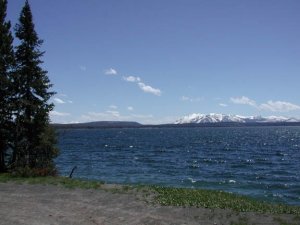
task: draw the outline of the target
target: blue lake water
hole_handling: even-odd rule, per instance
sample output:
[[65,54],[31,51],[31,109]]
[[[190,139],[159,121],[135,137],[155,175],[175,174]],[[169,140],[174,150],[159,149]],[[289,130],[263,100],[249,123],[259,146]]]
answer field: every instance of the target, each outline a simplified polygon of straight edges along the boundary
[[68,175],[74,166],[78,166],[73,177],[100,180],[110,183],[133,184],[155,184],[178,187],[215,189],[242,194],[269,201],[300,205],[300,127],[259,127],[215,128],[144,128],[112,129],[59,129],[59,147],[62,154],[55,160],[61,175]]

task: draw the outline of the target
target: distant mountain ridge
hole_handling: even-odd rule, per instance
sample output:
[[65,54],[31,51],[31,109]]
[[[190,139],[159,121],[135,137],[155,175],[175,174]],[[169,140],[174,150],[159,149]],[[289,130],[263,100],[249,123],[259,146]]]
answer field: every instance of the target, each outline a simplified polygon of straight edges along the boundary
[[137,122],[125,121],[96,121],[94,122],[79,123],[63,124],[53,124],[53,127],[58,128],[115,128],[132,127],[138,127],[142,126],[141,124]]
[[286,123],[291,122],[300,122],[300,120],[295,118],[291,118],[280,116],[271,116],[267,117],[257,116],[249,116],[249,117],[237,115],[231,115],[214,113],[206,114],[195,113],[188,115],[181,118],[176,121],[175,124],[187,124],[192,123],[192,124],[213,123],[233,123],[231,122],[240,123],[271,123],[282,122]]
[[158,128],[169,127],[173,128],[180,127],[229,127],[252,126],[300,126],[300,120],[295,118],[291,118],[280,116],[268,116],[270,117],[253,116],[245,117],[247,116],[233,115],[219,114],[215,113],[205,114],[194,113],[183,117],[172,123],[164,124],[152,124],[145,125],[137,122],[127,121],[100,121],[81,123],[59,124],[52,124],[53,128],[64,129],[72,129],[113,128]]

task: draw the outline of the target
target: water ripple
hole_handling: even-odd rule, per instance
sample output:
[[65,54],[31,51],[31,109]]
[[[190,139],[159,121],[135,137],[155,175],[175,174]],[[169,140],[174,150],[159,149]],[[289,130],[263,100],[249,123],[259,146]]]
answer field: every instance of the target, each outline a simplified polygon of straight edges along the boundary
[[300,205],[300,127],[241,127],[239,128],[186,128],[174,129],[170,128],[152,129],[103,129],[59,130],[59,147],[62,153],[56,160],[57,167],[62,175],[67,175],[76,164],[77,168],[74,175],[81,178],[98,179],[115,183],[132,183],[157,184],[181,187],[218,189],[248,195],[265,200]]

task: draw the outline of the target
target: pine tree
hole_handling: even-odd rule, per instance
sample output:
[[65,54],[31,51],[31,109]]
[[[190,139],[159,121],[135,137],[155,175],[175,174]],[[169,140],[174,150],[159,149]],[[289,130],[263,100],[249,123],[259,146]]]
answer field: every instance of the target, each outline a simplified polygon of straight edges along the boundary
[[15,28],[15,35],[20,40],[20,44],[16,48],[16,61],[17,67],[14,80],[15,84],[16,98],[15,133],[15,141],[13,149],[14,150],[12,162],[16,167],[22,168],[26,167],[32,169],[53,169],[53,159],[58,152],[55,146],[55,137],[49,125],[49,113],[53,108],[53,104],[47,103],[54,92],[48,91],[52,86],[47,75],[47,71],[43,70],[41,66],[43,62],[41,59],[44,53],[40,51],[40,47],[43,42],[38,36],[35,30],[30,6],[28,0],[26,0],[25,4],[21,12],[18,23]]
[[14,64],[13,38],[10,30],[11,26],[10,22],[5,21],[6,16],[7,4],[7,0],[0,0],[0,172],[5,171],[6,167],[5,162],[6,154],[8,147],[10,132],[10,127],[12,120],[12,106],[11,102],[12,98],[12,84],[12,75]]

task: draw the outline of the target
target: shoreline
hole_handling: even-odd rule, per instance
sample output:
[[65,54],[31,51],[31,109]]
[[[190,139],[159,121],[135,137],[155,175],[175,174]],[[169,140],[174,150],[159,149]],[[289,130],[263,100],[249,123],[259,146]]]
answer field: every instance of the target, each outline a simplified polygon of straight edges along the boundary
[[249,122],[245,123],[237,122],[227,122],[205,123],[196,123],[174,124],[145,124],[131,125],[115,124],[105,123],[105,121],[100,121],[104,124],[97,124],[98,122],[85,123],[67,124],[52,123],[51,126],[57,130],[70,129],[127,129],[131,129],[156,128],[232,128],[255,127],[296,127],[300,126],[300,122],[269,122],[265,123],[259,122]]
[[[283,205],[278,208],[271,208],[251,199],[226,193],[206,190],[196,191],[184,189],[142,186],[134,186],[107,184],[102,182],[75,180],[61,177],[51,178],[16,178],[0,175],[0,215],[2,219],[1,224],[124,224],[220,224],[226,224],[230,225],[243,224],[289,224],[293,225],[300,224],[300,206],[292,207]],[[203,205],[202,203],[208,204],[210,201],[213,205]],[[235,204],[237,208],[232,208]],[[258,208],[250,208],[253,206]]]

